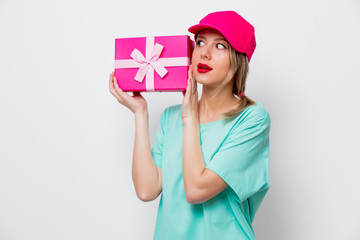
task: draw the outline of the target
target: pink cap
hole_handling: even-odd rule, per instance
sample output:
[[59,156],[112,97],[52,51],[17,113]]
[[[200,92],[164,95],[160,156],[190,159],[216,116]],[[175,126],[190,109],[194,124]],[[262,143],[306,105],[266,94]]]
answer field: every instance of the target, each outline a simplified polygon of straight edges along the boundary
[[242,17],[234,11],[220,11],[218,12],[214,12],[209,14],[202,19],[199,24],[193,26],[188,29],[189,32],[196,34],[201,30],[208,29],[214,29],[222,33],[236,51],[246,54],[248,58],[249,62],[252,56],[256,46],[255,33],[254,27]]

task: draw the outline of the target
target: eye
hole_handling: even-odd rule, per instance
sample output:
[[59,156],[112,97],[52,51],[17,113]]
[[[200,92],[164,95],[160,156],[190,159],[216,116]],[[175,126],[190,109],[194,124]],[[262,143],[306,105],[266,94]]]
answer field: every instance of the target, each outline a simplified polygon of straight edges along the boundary
[[217,46],[216,47],[219,49],[226,49],[225,45],[220,43],[219,43],[215,45]]
[[198,40],[197,43],[197,45],[201,47],[205,45],[203,41],[202,40]]

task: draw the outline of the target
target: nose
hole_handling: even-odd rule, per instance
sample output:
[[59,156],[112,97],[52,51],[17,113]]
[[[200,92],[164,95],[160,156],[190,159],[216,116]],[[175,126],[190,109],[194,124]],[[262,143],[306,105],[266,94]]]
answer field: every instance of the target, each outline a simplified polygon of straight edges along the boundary
[[206,46],[206,45],[202,47],[201,50],[200,55],[201,59],[207,59],[207,60],[211,59],[211,52],[208,46]]

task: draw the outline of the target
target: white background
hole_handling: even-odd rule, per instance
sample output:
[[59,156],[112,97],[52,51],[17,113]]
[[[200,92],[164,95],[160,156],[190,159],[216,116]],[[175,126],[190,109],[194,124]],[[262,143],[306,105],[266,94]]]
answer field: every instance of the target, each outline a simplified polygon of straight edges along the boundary
[[[131,179],[131,160],[134,135],[134,120],[132,114],[113,98],[108,89],[108,77],[114,65],[114,37],[122,37],[189,34],[186,30],[211,11],[232,9],[239,12],[255,26],[258,45],[251,63],[246,94],[263,103],[271,114],[272,121],[271,136],[270,190],[256,216],[253,226],[258,240],[360,239],[360,156],[360,102],[359,97],[360,83],[360,32],[360,2],[355,0],[321,1],[306,0],[298,1],[277,0],[273,1],[201,1],[97,1],[39,1],[0,0],[0,240],[71,240],[152,239],[158,202],[143,203],[136,198]],[[182,102],[181,93],[146,93],[150,114],[150,133],[152,141],[161,113],[166,106]]]

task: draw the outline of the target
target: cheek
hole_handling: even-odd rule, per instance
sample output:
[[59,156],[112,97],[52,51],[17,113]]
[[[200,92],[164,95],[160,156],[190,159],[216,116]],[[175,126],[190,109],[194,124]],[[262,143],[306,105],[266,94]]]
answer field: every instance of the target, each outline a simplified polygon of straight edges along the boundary
[[227,72],[230,70],[231,63],[230,62],[230,58],[229,56],[225,56],[221,59],[220,63],[221,62],[223,70]]
[[196,50],[195,48],[192,54],[191,61],[192,68],[191,66],[193,73],[197,71],[197,64],[199,63],[199,59],[198,55],[196,51]]
[[191,59],[192,61],[196,61],[198,58],[198,56],[197,49],[195,48],[192,53]]
[[196,74],[197,68],[196,64],[192,64],[191,69],[194,75],[195,72]]

